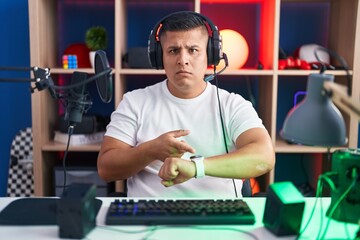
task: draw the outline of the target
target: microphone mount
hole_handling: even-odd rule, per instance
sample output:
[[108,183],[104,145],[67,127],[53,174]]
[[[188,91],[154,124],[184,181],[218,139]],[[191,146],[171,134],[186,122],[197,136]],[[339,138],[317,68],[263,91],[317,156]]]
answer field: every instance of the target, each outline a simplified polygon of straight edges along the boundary
[[66,102],[66,112],[67,120],[73,125],[82,121],[82,114],[88,110],[92,104],[91,99],[85,89],[87,84],[93,81],[96,81],[98,92],[103,102],[109,103],[112,98],[112,78],[111,74],[112,70],[110,67],[106,57],[106,53],[102,51],[97,51],[95,59],[95,75],[89,78],[87,77],[87,73],[74,71],[71,84],[64,86],[59,86],[55,85],[51,77],[50,70],[49,68],[30,67],[0,67],[0,71],[32,71],[34,78],[20,78],[8,79],[0,78],[0,82],[31,82],[35,83],[35,87],[30,87],[30,92],[34,93],[36,89],[40,91],[48,89],[53,99],[64,99]]
[[32,71],[35,78],[0,78],[0,82],[24,82],[35,83],[35,87],[30,87],[30,92],[34,94],[35,90],[41,91],[45,89],[49,89],[51,96],[55,99],[59,99],[64,97],[56,91],[60,91],[71,90],[87,84],[100,78],[111,74],[112,70],[111,68],[105,69],[89,78],[86,79],[82,82],[72,84],[64,86],[55,85],[51,77],[50,70],[49,68],[29,67],[0,67],[0,71]]
[[34,78],[14,78],[10,79],[6,78],[0,78],[0,82],[34,82],[35,86],[34,87],[30,87],[30,93],[34,93],[37,88],[38,92],[48,88],[53,98],[57,99],[60,97],[59,96],[52,87],[54,86],[53,80],[52,79],[50,75],[50,69],[48,68],[40,68],[36,66],[34,67],[0,67],[0,71],[30,71],[34,74]]

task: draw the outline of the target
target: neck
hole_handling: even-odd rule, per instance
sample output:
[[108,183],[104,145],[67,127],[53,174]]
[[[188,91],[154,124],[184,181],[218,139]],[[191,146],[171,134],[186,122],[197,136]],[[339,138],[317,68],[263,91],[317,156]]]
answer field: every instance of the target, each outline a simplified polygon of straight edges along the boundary
[[170,93],[174,96],[178,98],[187,99],[191,99],[196,97],[202,94],[205,90],[207,86],[207,83],[203,81],[200,83],[196,85],[190,86],[182,86],[184,87],[175,86],[169,81],[167,79],[167,86]]

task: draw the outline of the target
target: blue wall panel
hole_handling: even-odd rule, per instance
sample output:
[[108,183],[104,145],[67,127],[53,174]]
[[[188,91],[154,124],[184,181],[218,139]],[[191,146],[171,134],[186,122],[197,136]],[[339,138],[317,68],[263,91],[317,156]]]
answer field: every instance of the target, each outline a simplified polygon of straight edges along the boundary
[[[31,126],[31,110],[30,83],[0,82],[0,124],[1,128],[0,133],[0,196],[6,196],[6,191],[9,159],[10,157],[10,148],[11,142],[14,136],[20,129]],[[28,4],[27,0],[18,0],[16,1],[0,1],[0,54],[0,66],[28,67],[30,62],[28,15]],[[25,78],[30,77],[30,73],[26,72],[10,72],[0,71],[0,78]]]

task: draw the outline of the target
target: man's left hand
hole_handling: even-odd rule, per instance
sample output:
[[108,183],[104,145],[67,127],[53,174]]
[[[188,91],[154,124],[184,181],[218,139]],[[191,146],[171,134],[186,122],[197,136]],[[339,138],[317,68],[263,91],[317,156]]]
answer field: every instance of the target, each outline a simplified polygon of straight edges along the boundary
[[196,173],[196,168],[194,163],[190,161],[179,158],[166,158],[160,170],[159,171],[158,176],[162,179],[161,183],[166,187],[169,187],[178,184],[182,183],[194,177]]

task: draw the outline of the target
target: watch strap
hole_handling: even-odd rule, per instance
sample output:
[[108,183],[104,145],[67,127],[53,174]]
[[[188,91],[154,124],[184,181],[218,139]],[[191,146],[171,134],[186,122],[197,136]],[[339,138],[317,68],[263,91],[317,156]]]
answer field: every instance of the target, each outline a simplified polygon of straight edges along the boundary
[[203,156],[202,156],[192,156],[191,159],[195,164],[196,170],[195,178],[201,178],[205,176],[204,158]]

